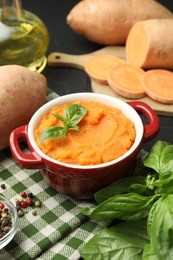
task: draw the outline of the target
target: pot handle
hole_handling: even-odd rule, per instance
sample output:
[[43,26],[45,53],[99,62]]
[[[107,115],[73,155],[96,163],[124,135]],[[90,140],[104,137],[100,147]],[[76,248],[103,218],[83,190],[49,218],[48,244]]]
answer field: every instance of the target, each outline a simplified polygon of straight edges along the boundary
[[21,149],[20,145],[20,141],[27,141],[27,145],[28,143],[28,136],[27,132],[28,128],[28,125],[24,125],[22,126],[17,128],[12,131],[10,135],[9,141],[10,145],[10,149],[13,156],[17,163],[24,168],[31,169],[38,169],[45,168],[42,160],[34,151],[32,152],[29,148],[30,152],[31,153],[24,153]]
[[144,102],[140,101],[129,101],[128,104],[133,107],[136,111],[141,113],[142,114],[146,116],[149,121],[150,122],[146,125],[144,125],[144,134],[143,139],[144,143],[149,141],[155,137],[156,137],[158,133],[160,128],[160,124],[158,116],[156,114],[151,107]]

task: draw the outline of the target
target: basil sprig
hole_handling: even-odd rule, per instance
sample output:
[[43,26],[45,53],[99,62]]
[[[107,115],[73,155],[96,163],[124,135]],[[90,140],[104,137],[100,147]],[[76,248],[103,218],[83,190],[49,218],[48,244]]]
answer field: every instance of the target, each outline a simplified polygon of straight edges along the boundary
[[[80,249],[80,253],[84,260],[95,259],[99,260],[104,259],[115,259],[113,260],[125,259],[129,260],[134,259],[148,260],[152,259],[158,260],[162,259],[167,260],[173,259],[173,244],[172,240],[173,236],[173,145],[163,141],[157,141],[154,145],[149,153],[141,161],[141,167],[138,171],[138,176],[136,171],[133,176],[129,176],[121,179],[98,191],[94,195],[96,206],[81,209],[82,213],[95,220],[99,221],[112,220],[113,225],[100,231]],[[117,219],[121,221],[117,226]]]
[[63,123],[63,126],[51,126],[47,128],[41,133],[40,138],[40,142],[42,142],[46,140],[49,140],[59,138],[65,136],[67,136],[69,130],[74,130],[79,131],[80,129],[78,125],[77,125],[82,119],[85,116],[87,112],[86,108],[77,104],[70,104],[64,111],[64,116],[62,116],[58,114],[53,114],[55,117]]

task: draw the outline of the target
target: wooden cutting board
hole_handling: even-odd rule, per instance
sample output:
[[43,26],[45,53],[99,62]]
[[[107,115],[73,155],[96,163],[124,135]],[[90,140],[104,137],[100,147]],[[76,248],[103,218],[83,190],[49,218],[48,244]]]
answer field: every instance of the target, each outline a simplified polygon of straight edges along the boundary
[[[64,54],[66,53],[55,52],[51,53],[48,57],[48,66],[53,67],[70,67],[77,68],[83,70],[84,70],[84,65],[87,59],[93,55],[98,54],[107,54],[114,55],[120,58],[125,59],[125,48],[122,46],[108,46],[94,52],[88,54],[78,55]],[[155,110],[157,114],[162,115],[173,116],[173,105],[171,104],[164,104],[157,102],[146,96],[137,100],[140,100],[146,103],[151,106],[153,110]],[[92,79],[91,80],[91,87],[93,92],[98,93],[109,95],[114,97],[119,98],[124,101],[130,101],[130,99],[127,99],[122,97],[114,92],[108,85],[104,85],[99,83]]]

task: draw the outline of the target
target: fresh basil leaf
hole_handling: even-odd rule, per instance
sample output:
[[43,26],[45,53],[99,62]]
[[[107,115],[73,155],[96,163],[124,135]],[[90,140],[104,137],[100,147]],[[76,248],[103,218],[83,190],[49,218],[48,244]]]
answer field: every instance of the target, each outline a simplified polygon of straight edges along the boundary
[[129,221],[123,221],[119,223],[118,224],[111,227],[111,229],[114,229],[119,231],[123,233],[124,231],[124,233],[128,232],[130,234],[134,234],[137,238],[138,236],[143,239],[145,244],[148,243],[149,243],[149,239],[146,226],[147,226],[147,219],[141,219],[143,220]]
[[161,203],[162,197],[160,197],[152,206],[150,209],[147,219],[147,231],[149,236],[150,236],[151,230],[151,226],[153,221],[153,217],[155,213],[156,206],[160,203]]
[[[134,222],[121,223],[113,227],[103,229],[100,231],[87,243],[84,246],[80,251],[81,256],[86,260],[93,260],[112,259],[116,260],[123,259],[133,260],[137,260],[141,259],[143,249],[146,243],[149,243],[148,238],[146,239],[147,234],[146,233],[146,229],[141,231],[140,227],[145,225],[138,224],[138,220]],[[136,230],[138,226],[138,231]],[[144,230],[144,235],[143,233]]]
[[158,180],[159,176],[157,173],[153,173],[155,174],[149,172],[146,178],[146,185],[148,189],[154,191],[155,193],[156,181]]
[[173,180],[173,171],[168,171],[166,172],[162,175],[158,178],[160,179],[156,182],[157,185],[157,182],[158,182],[159,186],[160,184],[164,185],[162,184],[167,184],[171,181]]
[[168,145],[169,147],[169,143],[162,141],[157,141],[153,146],[150,151],[148,155],[144,158],[144,164],[145,166],[153,169],[158,173],[160,174],[161,170],[162,172],[162,167],[164,167],[164,162],[163,157],[165,158],[164,154],[164,150]]
[[[173,145],[168,144],[164,142],[160,143],[159,141],[160,146],[158,146],[163,148],[159,150],[153,150],[144,161],[144,164],[149,167],[149,166],[152,167],[153,162],[155,165],[154,167],[158,174],[159,172],[159,180],[156,176],[153,180],[148,174],[147,179],[147,187],[155,189],[155,193],[161,193],[159,194],[168,193],[173,193],[172,187],[173,181]],[[153,156],[157,156],[157,161],[155,158],[155,163]],[[156,165],[156,161],[157,163],[157,168]]]
[[173,145],[169,145],[167,146],[163,149],[162,155],[160,159],[160,168],[159,175],[160,173],[160,178],[164,178],[164,175],[168,173],[166,172],[172,172],[173,175]]
[[137,183],[141,184],[145,184],[145,177],[143,176],[132,176],[128,177],[122,178],[116,181],[102,189],[98,191],[94,194],[94,197],[97,203],[99,204],[111,197],[115,196],[115,195],[128,193],[132,184]]
[[144,247],[144,248],[142,256],[142,260],[158,260],[158,259],[151,245],[152,244],[146,244]]
[[117,195],[108,199],[97,206],[95,207],[86,208],[82,208],[81,210],[83,214],[88,216],[91,218],[99,221],[106,220],[118,219],[123,220],[132,220],[145,218],[148,214],[148,212],[152,205],[158,197],[158,195],[150,196],[144,196],[137,194],[133,193],[129,193],[127,194],[123,194]]
[[80,129],[77,125],[73,125],[69,127],[69,130],[74,130],[79,131]]
[[173,194],[173,172],[166,172],[162,175],[161,175],[159,179],[155,181],[154,186],[155,184],[155,193],[160,194]]
[[42,142],[49,139],[49,140],[54,139],[68,135],[67,134],[67,129],[63,127],[57,126],[52,126],[47,128],[41,133],[40,138],[40,142]]
[[170,181],[169,183],[165,185],[161,185],[160,187],[156,189],[156,192],[159,194],[173,194],[173,181]]
[[160,199],[160,203],[157,203],[156,206],[153,216],[153,220],[151,224],[150,237],[151,244],[153,248],[156,255],[157,255],[158,259],[162,259],[169,260],[173,259],[173,242],[172,244],[173,238],[173,208],[172,204],[173,200],[173,195],[171,194],[170,194]]
[[65,125],[67,125],[67,122],[65,118],[58,114],[52,114]]
[[86,114],[87,111],[86,108],[77,104],[73,104],[69,106],[65,109],[64,114],[64,116],[68,122],[68,126],[69,124],[70,126],[78,124],[81,120]]
[[40,142],[50,139],[55,139],[61,137],[66,136],[68,132],[68,130],[75,130],[79,131],[80,129],[77,125],[77,123],[81,121],[81,119],[85,116],[87,112],[86,108],[76,104],[71,104],[73,105],[69,105],[64,111],[64,117],[61,116],[61,115],[54,113],[56,114],[52,114],[63,123],[64,127],[57,126],[53,126],[49,127],[42,132],[40,136]]
[[130,185],[129,190],[130,192],[134,192],[141,195],[148,196],[154,195],[154,191],[153,190],[149,190],[145,182],[145,186],[144,184],[137,183],[133,183],[135,184]]

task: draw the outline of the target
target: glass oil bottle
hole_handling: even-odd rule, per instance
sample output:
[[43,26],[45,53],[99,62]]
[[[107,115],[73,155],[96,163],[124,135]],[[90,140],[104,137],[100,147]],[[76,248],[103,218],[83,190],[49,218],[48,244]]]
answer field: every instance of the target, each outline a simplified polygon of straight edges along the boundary
[[47,62],[45,54],[47,50],[49,42],[49,36],[48,31],[45,25],[41,20],[41,19],[34,14],[28,11],[22,9],[21,2],[20,0],[0,0],[0,65],[14,64],[21,65],[27,67],[33,71],[41,72],[44,68]]

